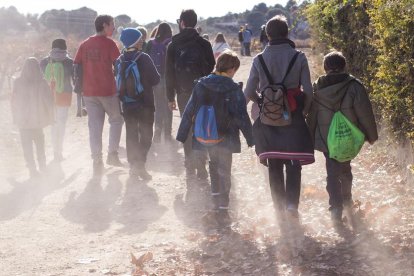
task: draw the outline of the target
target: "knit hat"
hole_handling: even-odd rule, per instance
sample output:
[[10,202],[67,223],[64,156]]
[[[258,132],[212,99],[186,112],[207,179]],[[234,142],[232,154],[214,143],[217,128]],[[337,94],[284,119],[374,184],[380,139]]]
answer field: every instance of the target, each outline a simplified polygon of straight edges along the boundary
[[67,48],[66,41],[63,39],[55,39],[52,43],[52,49],[55,48],[57,48],[63,50],[67,50]]
[[142,33],[138,30],[134,28],[126,28],[122,30],[121,34],[120,39],[123,44],[125,48],[129,48],[133,46],[141,39],[142,35]]

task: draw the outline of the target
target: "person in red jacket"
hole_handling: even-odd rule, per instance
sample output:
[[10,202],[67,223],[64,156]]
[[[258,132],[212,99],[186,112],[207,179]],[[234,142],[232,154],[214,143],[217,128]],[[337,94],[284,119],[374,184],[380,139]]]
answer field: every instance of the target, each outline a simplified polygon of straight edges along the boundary
[[107,164],[117,166],[122,166],[118,156],[118,151],[123,123],[123,118],[121,114],[119,100],[116,94],[116,87],[113,68],[114,63],[120,54],[119,50],[114,41],[110,38],[115,30],[113,17],[106,15],[98,15],[95,21],[96,34],[88,38],[81,43],[75,57],[74,63],[82,66],[82,89],[85,103],[88,114],[89,138],[93,163],[94,173],[98,173],[103,170],[102,151],[102,134],[105,118],[105,113],[108,114],[110,127]]

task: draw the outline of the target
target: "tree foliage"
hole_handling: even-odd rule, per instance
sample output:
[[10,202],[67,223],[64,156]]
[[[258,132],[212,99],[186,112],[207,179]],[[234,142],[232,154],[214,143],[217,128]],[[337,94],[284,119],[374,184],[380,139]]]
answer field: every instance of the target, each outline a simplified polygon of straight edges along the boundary
[[327,49],[332,47],[343,52],[347,59],[350,72],[363,80],[368,87],[381,118],[390,123],[396,135],[410,137],[414,142],[414,17],[414,0],[317,0],[308,5],[306,14],[312,27],[314,37],[319,39],[319,46]]

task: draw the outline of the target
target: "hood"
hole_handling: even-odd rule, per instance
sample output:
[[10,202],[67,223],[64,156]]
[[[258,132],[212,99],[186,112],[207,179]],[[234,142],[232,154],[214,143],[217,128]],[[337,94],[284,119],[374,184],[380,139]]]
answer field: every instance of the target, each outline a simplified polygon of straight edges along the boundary
[[210,90],[220,92],[226,92],[240,89],[238,84],[234,82],[231,78],[223,76],[215,75],[216,74],[211,74],[207,76],[202,78],[198,81],[198,84],[205,87]]
[[328,74],[318,78],[314,85],[315,89],[315,96],[321,103],[332,107],[342,100],[343,97],[347,90],[346,88],[349,84],[351,80],[355,80],[355,78],[348,74]]
[[177,34],[172,37],[172,42],[174,43],[178,43],[194,39],[199,36],[198,32],[193,28],[186,28],[181,31],[181,32]]

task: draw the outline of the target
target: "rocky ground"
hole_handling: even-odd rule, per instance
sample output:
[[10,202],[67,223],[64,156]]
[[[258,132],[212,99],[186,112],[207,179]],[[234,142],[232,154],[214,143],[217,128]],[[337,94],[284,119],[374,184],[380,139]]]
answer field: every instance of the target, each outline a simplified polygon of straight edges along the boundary
[[[373,146],[366,145],[357,159],[353,161],[356,225],[349,218],[344,229],[333,228],[327,209],[326,176],[323,155],[317,154],[317,163],[303,167],[302,190],[300,209],[301,226],[294,231],[281,232],[275,219],[264,167],[258,163],[254,151],[243,144],[242,154],[234,154],[231,201],[232,226],[225,230],[217,229],[208,217],[210,205],[209,182],[186,178],[183,168],[183,149],[178,143],[153,145],[149,156],[148,169],[153,176],[152,181],[142,181],[130,177],[127,169],[107,166],[101,178],[93,177],[89,155],[87,118],[75,118],[75,110],[71,110],[64,151],[65,160],[61,164],[50,163],[45,173],[38,179],[30,180],[24,166],[17,129],[11,125],[8,94],[0,99],[0,122],[4,128],[0,135],[0,275],[405,275],[414,275],[414,183],[408,183],[398,167],[388,158],[386,141],[381,140]],[[246,82],[250,68],[251,58],[242,58],[242,66],[234,79]],[[49,129],[45,129],[48,160],[52,158]],[[320,58],[312,56],[310,64],[315,75],[319,68],[314,61]],[[178,113],[174,113],[174,130],[179,122]],[[121,148],[121,158],[126,163],[125,148]],[[104,134],[104,145],[107,145],[107,127]],[[126,145],[123,133],[122,146]]]

